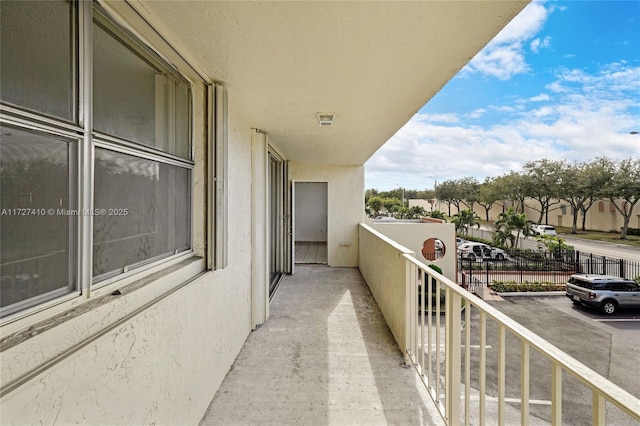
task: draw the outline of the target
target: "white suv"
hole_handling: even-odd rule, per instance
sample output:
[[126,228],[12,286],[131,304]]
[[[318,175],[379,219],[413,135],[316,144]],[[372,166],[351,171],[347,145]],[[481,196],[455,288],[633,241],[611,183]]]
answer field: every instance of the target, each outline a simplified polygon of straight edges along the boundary
[[500,260],[504,260],[508,258],[507,253],[501,249],[492,247],[486,244],[477,242],[465,242],[458,247],[457,252],[461,259],[473,261],[480,259]]
[[556,230],[553,226],[549,225],[531,225],[530,230],[536,235],[545,235],[556,236],[557,234]]

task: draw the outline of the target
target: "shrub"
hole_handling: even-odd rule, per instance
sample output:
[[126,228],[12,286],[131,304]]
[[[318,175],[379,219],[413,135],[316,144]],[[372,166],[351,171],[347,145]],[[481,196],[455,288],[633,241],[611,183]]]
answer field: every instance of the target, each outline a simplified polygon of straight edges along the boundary
[[640,228],[633,228],[629,227],[627,230],[627,235],[629,235],[640,236]]
[[531,292],[554,291],[564,290],[564,284],[556,284],[546,281],[540,282],[536,281],[532,282],[526,281],[522,283],[511,281],[506,282],[497,280],[494,280],[490,286],[491,289],[499,293],[518,292]]

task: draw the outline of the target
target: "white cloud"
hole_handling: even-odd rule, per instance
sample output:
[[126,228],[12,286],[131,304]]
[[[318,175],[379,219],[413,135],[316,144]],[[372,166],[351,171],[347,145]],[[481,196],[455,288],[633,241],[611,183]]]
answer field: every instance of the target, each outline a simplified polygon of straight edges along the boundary
[[420,121],[429,122],[454,123],[459,122],[459,118],[457,114],[449,113],[447,114],[418,114],[415,118]]
[[473,111],[469,114],[469,118],[476,119],[482,117],[487,111],[487,109],[483,108],[479,108]]
[[[495,77],[502,80],[506,80],[517,74],[529,71],[524,55],[524,43],[533,38],[542,28],[550,13],[541,2],[532,2],[501,31],[482,51],[478,53],[464,69],[465,72],[474,73],[479,73]],[[550,38],[546,38],[535,43],[537,48],[544,47],[545,42],[548,46]]]
[[548,101],[551,99],[549,95],[544,93],[530,98],[529,97],[529,101],[534,102],[539,102]]
[[535,53],[539,53],[540,49],[548,47],[550,44],[550,40],[551,40],[549,36],[548,36],[543,39],[537,38],[531,41],[530,46],[531,51]]
[[[548,86],[552,92],[562,94],[554,98],[544,93],[518,102],[519,108],[491,106],[474,110],[469,116],[478,116],[499,113],[505,124],[480,126],[470,126],[461,120],[448,122],[431,120],[434,115],[422,114],[411,120],[369,160],[366,166],[366,188],[389,189],[400,186],[415,189],[432,188],[434,180],[440,181],[474,175],[480,182],[486,177],[498,176],[513,170],[519,170],[526,162],[546,158],[573,161],[588,161],[600,156],[618,159],[640,155],[640,135],[630,135],[629,131],[640,131],[640,101],[637,96],[640,91],[640,67],[633,67],[625,63],[614,63],[602,67],[598,72],[591,74],[578,70],[565,69],[558,73],[557,80]],[[535,102],[533,109],[522,109],[529,102]]]

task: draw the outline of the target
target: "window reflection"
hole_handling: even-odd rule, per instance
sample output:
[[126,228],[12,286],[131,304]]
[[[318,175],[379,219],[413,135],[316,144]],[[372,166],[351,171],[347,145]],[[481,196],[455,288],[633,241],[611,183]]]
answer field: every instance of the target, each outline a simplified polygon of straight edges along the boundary
[[95,173],[94,232],[93,274],[95,279],[100,280],[122,272],[127,269],[180,251],[187,250],[190,246],[190,223],[189,219],[190,199],[190,170],[101,148],[97,148]]
[[76,179],[70,166],[70,159],[74,158],[75,144],[63,138],[2,126],[1,131],[0,156],[0,207],[2,211],[0,218],[0,242],[1,306],[5,307],[22,301],[27,304],[37,298],[55,291],[69,292],[75,283],[72,253],[75,217],[72,212],[75,208],[73,189]]
[[64,1],[0,1],[0,12],[1,47],[0,52],[0,84],[2,101],[69,121],[75,121],[75,94],[73,66],[75,62],[74,55],[73,2]]

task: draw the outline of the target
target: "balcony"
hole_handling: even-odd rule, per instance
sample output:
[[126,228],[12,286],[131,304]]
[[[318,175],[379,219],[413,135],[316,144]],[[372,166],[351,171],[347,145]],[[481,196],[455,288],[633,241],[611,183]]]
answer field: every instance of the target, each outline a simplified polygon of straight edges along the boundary
[[[270,319],[250,335],[200,424],[519,424],[636,424],[640,419],[640,400],[618,387],[447,279],[414,259],[408,250],[370,228],[360,225],[360,269],[313,266],[297,267],[295,275],[286,278],[272,302]],[[506,382],[506,372],[511,369],[519,370],[517,383]],[[532,385],[531,374],[544,375],[545,386]],[[562,413],[576,413],[576,406],[584,408],[583,419]]]

